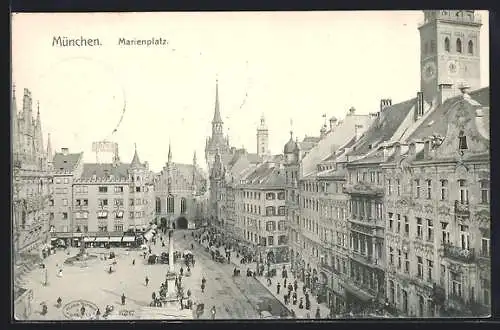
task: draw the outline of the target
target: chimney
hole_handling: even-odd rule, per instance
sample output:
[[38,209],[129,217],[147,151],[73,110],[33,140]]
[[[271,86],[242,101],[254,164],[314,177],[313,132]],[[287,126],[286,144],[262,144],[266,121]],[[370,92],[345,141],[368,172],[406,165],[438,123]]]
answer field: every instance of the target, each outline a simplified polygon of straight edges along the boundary
[[450,83],[441,83],[440,85],[439,83],[438,102],[439,105],[443,104],[446,100],[454,96],[453,94],[453,90],[452,86],[454,86]]
[[380,110],[381,112],[388,107],[392,106],[392,99],[381,99],[380,104]]
[[356,110],[354,107],[352,107],[349,109],[348,116],[351,116],[355,114]]
[[61,148],[61,151],[64,156],[67,156],[69,153],[69,149],[67,148]]

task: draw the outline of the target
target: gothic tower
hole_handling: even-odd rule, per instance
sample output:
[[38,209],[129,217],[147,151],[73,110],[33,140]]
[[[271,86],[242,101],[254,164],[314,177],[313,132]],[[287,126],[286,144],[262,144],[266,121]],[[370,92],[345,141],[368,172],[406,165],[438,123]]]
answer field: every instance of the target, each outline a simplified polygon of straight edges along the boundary
[[215,156],[218,149],[221,156],[226,155],[230,153],[229,142],[228,138],[224,137],[223,130],[223,123],[220,112],[218,81],[216,79],[215,101],[214,114],[212,122],[212,135],[208,138],[206,142],[205,153],[205,158],[208,166],[209,172],[215,160]]
[[424,14],[424,22],[419,28],[421,44],[421,88],[425,102],[434,104],[437,100],[439,89],[444,86],[451,89],[450,96],[459,94],[460,85],[466,81],[472,89],[480,88],[480,38],[481,18],[472,10],[426,10]]
[[259,159],[263,160],[262,159],[269,154],[268,145],[268,129],[266,125],[264,115],[262,114],[260,121],[260,125],[257,129],[257,152]]

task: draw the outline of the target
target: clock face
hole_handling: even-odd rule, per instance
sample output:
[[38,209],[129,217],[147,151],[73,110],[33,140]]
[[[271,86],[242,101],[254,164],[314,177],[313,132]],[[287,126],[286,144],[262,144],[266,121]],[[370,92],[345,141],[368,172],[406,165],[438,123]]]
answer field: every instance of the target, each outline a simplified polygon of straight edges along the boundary
[[455,60],[450,60],[448,63],[448,73],[451,75],[453,75],[457,73],[459,69],[459,63]]
[[436,71],[436,66],[434,62],[428,62],[423,66],[422,73],[423,79],[426,81],[428,81],[436,77],[437,69]]

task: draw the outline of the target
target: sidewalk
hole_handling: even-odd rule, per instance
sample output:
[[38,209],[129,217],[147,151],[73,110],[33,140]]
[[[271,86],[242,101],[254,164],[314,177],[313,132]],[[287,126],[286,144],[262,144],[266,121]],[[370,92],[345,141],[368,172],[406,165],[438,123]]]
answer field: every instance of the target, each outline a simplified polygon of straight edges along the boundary
[[[257,276],[256,279],[277,299],[290,311],[293,311],[298,319],[303,319],[308,318],[308,313],[311,319],[315,319],[316,310],[319,306],[321,318],[323,319],[327,318],[329,311],[328,307],[323,304],[318,304],[315,297],[309,292],[311,306],[310,310],[305,310],[305,299],[302,290],[304,283],[297,279],[298,288],[297,291],[298,302],[302,296],[304,303],[304,309],[299,309],[297,301],[297,305],[293,305],[290,301],[288,305],[284,303],[284,294],[288,291],[283,286],[284,279],[281,276],[282,265],[281,264],[277,270],[277,276],[271,278],[271,285],[268,287],[267,279],[263,276]],[[241,264],[239,263],[240,259],[236,258],[235,251],[231,251],[231,264],[232,264],[241,269],[241,276],[246,276],[247,267],[254,271],[257,268],[256,263]],[[285,266],[288,274],[287,283],[294,283],[295,279],[291,273],[289,266]],[[277,285],[278,281],[281,283],[280,294],[277,294]],[[225,255],[225,248],[220,246],[219,250],[224,257]],[[208,242],[201,243],[204,247],[208,247]]]

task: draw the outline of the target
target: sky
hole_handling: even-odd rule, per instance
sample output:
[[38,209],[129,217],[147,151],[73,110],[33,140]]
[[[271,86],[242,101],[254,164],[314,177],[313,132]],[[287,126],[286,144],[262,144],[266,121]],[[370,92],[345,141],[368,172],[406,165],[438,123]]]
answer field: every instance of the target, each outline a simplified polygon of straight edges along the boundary
[[[55,152],[66,146],[72,152],[84,152],[84,162],[96,162],[96,154],[92,152],[92,142],[105,140],[119,143],[119,156],[123,162],[130,162],[136,145],[141,161],[148,161],[152,170],[159,171],[167,161],[169,142],[172,148],[173,162],[192,163],[194,151],[199,165],[206,168],[204,153],[206,137],[210,135],[215,101],[215,80],[219,81],[220,110],[231,145],[256,153],[256,131],[261,115],[265,116],[269,132],[269,149],[274,154],[281,153],[292,129],[299,138],[319,135],[324,114],[342,119],[350,107],[355,107],[357,113],[364,114],[378,111],[380,99],[391,98],[394,104],[414,97],[420,86],[420,43],[418,25],[424,20],[422,11],[341,12],[152,13],[14,14],[12,21],[12,79],[16,87],[18,110],[22,107],[22,89],[31,89],[34,104],[39,101],[45,143],[50,132],[52,146]],[[481,11],[483,25],[481,29],[481,86],[489,86],[489,45],[488,12]],[[100,47],[53,47],[53,37],[99,38]],[[168,43],[155,46],[125,46],[117,44],[119,39],[165,39]],[[100,154],[99,161],[110,159],[110,155]]]

